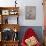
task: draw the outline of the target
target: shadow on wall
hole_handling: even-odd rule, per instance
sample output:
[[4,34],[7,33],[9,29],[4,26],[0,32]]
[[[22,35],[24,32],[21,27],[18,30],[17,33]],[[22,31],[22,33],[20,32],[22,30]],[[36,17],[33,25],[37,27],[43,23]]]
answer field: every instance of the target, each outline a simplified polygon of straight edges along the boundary
[[22,39],[24,35],[24,34],[28,28],[31,28],[35,31],[40,42],[43,43],[43,33],[42,26],[21,26],[20,33],[19,31],[19,35],[20,43]]

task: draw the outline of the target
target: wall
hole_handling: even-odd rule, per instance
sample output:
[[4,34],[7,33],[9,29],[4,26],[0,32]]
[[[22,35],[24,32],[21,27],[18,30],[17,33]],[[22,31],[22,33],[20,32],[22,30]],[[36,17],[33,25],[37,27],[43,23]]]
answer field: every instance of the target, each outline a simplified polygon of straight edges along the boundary
[[[20,14],[19,20],[19,24],[22,26],[43,26],[43,11],[42,0],[27,0],[29,1],[25,0],[20,0],[22,1],[18,0],[17,1],[18,4],[16,5],[20,7],[19,16]],[[25,6],[36,6],[36,19],[34,20],[25,20]],[[7,7],[11,6],[15,6],[15,5],[14,1],[16,0],[8,0],[10,1],[6,0],[0,0],[0,6],[4,7],[5,5],[5,7],[9,6]]]
[[[24,3],[21,2],[21,8],[20,9],[22,9],[20,12],[22,14],[20,14],[21,15],[20,18],[21,18],[20,22],[22,26],[24,25],[24,26],[42,26],[43,25],[43,10],[42,9],[43,9],[43,6],[42,6],[42,0],[35,0],[33,1],[33,0],[31,1],[32,0],[26,1],[27,0],[23,1]],[[25,6],[36,6],[36,20],[25,20]],[[22,16],[22,17],[21,16]]]

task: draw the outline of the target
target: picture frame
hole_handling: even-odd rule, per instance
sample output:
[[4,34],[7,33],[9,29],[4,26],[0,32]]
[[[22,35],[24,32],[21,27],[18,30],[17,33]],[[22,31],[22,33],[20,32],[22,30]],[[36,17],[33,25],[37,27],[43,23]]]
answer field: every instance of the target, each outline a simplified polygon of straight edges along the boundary
[[2,15],[9,15],[9,10],[2,10]]
[[35,20],[36,18],[36,6],[25,6],[25,19],[28,20]]

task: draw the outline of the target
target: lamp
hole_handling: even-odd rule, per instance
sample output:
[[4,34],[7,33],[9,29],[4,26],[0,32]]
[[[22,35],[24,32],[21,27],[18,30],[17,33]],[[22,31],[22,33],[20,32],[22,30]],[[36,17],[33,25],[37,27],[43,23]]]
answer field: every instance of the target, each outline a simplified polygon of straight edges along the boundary
[[17,3],[16,1],[18,0],[15,0],[15,8]]

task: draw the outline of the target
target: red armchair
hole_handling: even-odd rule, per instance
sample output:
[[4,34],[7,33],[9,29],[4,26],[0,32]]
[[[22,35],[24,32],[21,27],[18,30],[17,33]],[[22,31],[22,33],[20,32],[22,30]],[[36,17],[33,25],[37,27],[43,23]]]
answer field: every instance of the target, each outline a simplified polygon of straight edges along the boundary
[[[32,36],[35,38],[36,38],[36,42],[37,41],[35,45],[33,46],[41,46],[41,44],[39,42],[36,37],[37,37],[37,36],[33,29],[31,28],[27,29],[27,31],[25,33],[24,37],[22,39],[21,46],[27,46],[28,42],[27,41],[27,45],[25,41],[26,39],[30,40],[28,39],[33,37]],[[31,46],[33,45],[28,45]],[[30,42],[30,44],[31,44],[31,43]]]

